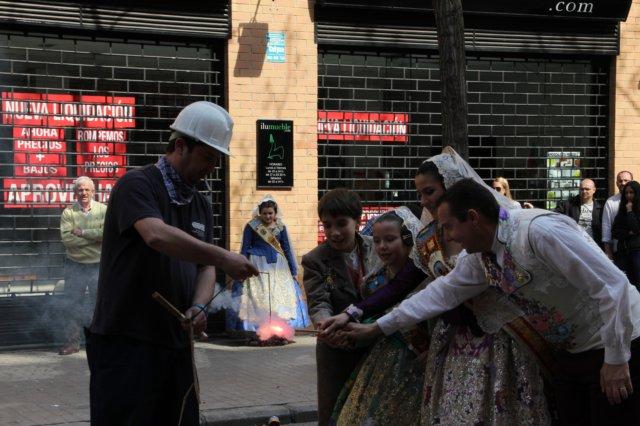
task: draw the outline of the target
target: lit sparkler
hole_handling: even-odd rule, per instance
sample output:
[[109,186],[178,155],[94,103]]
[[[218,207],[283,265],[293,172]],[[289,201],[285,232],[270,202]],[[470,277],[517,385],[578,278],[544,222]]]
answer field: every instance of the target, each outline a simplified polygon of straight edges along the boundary
[[271,275],[267,272],[260,272],[261,275],[267,275],[268,290],[269,312],[268,321],[260,324],[256,333],[258,338],[263,342],[273,338],[283,339],[287,341],[292,341],[295,334],[294,329],[283,319],[276,315],[275,319],[272,312],[271,293]]

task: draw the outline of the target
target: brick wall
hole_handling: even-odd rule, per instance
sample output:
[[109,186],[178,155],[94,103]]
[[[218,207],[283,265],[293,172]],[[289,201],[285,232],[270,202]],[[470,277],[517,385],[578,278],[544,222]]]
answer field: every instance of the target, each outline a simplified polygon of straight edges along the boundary
[[[234,133],[231,148],[232,156],[229,160],[229,195],[230,249],[236,251],[240,248],[243,227],[251,217],[251,211],[267,192],[275,197],[283,212],[298,259],[316,245],[317,167],[316,129],[317,109],[317,50],[314,41],[314,28],[312,20],[313,3],[305,0],[283,0],[263,2],[256,0],[234,0],[232,4],[232,36],[228,45],[228,76],[229,110],[235,122]],[[285,119],[294,121],[294,186],[292,190],[256,190],[256,119]],[[268,63],[265,56],[266,33],[275,31],[285,33],[286,47],[286,61],[282,63]]]
[[636,180],[640,179],[640,48],[640,0],[633,0],[627,21],[621,24],[621,31],[620,54],[617,58],[615,109],[615,145],[612,150],[611,181],[610,189],[613,190],[615,174],[621,170],[629,170],[633,172]]

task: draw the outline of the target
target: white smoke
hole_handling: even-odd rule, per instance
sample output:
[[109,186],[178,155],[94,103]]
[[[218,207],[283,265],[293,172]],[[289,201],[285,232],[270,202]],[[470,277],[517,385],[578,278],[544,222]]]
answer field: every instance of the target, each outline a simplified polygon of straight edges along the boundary
[[220,283],[216,283],[214,289],[214,293],[215,297],[212,301],[207,310],[209,314],[215,313],[223,309],[232,309],[237,312],[239,307],[240,301],[239,297],[235,299],[232,296],[232,291],[228,288],[223,288]]

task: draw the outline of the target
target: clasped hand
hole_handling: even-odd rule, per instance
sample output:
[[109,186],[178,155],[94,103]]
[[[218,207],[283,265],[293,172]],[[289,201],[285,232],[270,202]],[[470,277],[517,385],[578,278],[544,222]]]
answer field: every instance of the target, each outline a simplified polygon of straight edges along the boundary
[[331,346],[345,348],[353,348],[357,342],[367,341],[375,338],[382,333],[376,323],[370,324],[362,324],[353,322],[349,322],[350,318],[345,312],[322,320],[316,325],[320,331],[318,338]]
[[316,327],[319,331],[318,336],[318,340],[322,341],[332,347],[346,349],[351,349],[354,345],[347,337],[343,331],[343,329],[350,319],[348,315],[344,313],[342,313],[322,320],[317,323]]

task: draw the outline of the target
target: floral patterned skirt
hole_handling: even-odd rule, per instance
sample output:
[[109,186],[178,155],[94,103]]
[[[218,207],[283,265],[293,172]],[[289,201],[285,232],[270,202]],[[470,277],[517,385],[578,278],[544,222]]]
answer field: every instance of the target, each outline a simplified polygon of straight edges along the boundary
[[433,330],[426,367],[421,424],[426,425],[546,425],[551,423],[543,390],[543,380],[535,360],[523,350],[503,331],[478,337],[474,336],[466,326],[448,325],[440,319]]
[[336,404],[332,420],[335,425],[419,425],[424,373],[424,358],[418,356],[407,343],[404,336],[396,333],[377,342],[363,360],[343,389]]

